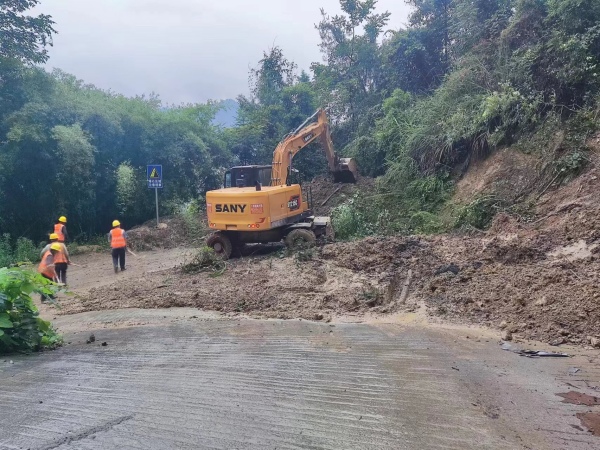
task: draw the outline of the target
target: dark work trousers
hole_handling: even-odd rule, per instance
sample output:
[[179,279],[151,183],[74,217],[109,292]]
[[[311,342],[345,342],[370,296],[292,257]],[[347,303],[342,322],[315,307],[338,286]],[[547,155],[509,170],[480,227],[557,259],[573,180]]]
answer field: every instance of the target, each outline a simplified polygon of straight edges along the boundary
[[113,266],[116,268],[120,265],[121,270],[125,270],[125,260],[126,248],[124,247],[122,248],[113,248],[112,251]]
[[[41,294],[41,301],[42,303],[46,302],[47,298],[52,299],[54,299],[54,296],[50,295],[51,296],[46,296],[45,294]],[[42,274],[43,277],[51,281],[55,281],[52,278],[44,274]]]
[[66,285],[67,283],[67,272],[68,264],[66,263],[55,263],[55,269],[59,282],[60,282]]

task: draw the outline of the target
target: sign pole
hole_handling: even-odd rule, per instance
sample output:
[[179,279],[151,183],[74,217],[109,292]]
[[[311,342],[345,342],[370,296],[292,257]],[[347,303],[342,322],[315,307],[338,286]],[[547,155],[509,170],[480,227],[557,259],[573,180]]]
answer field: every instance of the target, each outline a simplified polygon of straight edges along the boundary
[[158,190],[163,188],[163,176],[162,165],[147,165],[147,175],[148,189],[155,189],[156,218],[157,228],[160,226],[159,213],[158,194]]
[[156,215],[157,227],[159,227],[159,214],[158,197],[158,188],[155,188],[155,192],[156,208]]

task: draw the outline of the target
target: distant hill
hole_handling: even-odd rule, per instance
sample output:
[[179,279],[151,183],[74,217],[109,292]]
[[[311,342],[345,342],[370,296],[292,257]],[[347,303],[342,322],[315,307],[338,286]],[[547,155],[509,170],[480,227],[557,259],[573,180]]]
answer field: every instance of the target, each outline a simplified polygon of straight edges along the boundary
[[213,121],[213,124],[226,128],[230,128],[236,126],[237,117],[239,106],[236,100],[230,99],[220,101],[219,105],[223,107],[216,115]]

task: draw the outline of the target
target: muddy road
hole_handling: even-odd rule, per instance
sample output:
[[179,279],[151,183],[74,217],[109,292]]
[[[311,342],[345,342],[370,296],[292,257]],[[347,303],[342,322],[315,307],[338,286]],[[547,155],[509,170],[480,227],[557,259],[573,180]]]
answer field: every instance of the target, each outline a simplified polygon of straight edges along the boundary
[[[255,318],[284,313],[313,316],[321,308],[320,295],[343,296],[376,278],[373,271],[352,272],[351,265],[362,261],[299,264],[297,260],[274,255],[231,262],[224,276],[214,279],[204,273],[182,278],[177,268],[192,251],[175,249],[158,252],[145,252],[129,259],[127,272],[114,275],[109,254],[92,254],[73,258],[80,266],[70,268],[69,282],[73,295],[61,295],[62,311],[43,304],[42,311],[66,337],[63,349],[36,355],[0,358],[0,449],[198,449],[522,449],[591,450],[600,447],[600,439],[589,432],[600,412],[600,355],[599,351],[561,345],[571,358],[526,358],[499,348],[499,331],[473,327],[432,323],[423,308],[384,315],[376,306],[354,311],[351,299],[313,320],[252,318],[231,308],[213,311],[228,304],[227,298],[254,278],[253,295],[260,300],[269,292],[284,293],[272,308],[261,311],[259,300],[251,312]],[[195,292],[205,292],[214,308],[192,302],[181,307],[160,308],[166,301]],[[512,345],[538,350],[557,350],[539,342],[521,341]],[[216,285],[233,285],[220,298]],[[268,282],[276,273],[283,286]]]
[[[600,375],[584,354],[568,360],[530,359],[499,350],[497,344],[486,332],[438,329],[397,323],[329,324],[300,321],[230,319],[189,309],[108,311],[59,317],[56,324],[63,329],[70,344],[59,350],[37,355],[12,357],[12,363],[0,361],[0,449],[165,449],[169,448],[264,449],[595,449],[600,441],[583,430],[575,414],[589,411],[590,407],[565,404],[557,394],[571,390],[575,386]],[[135,327],[80,330],[105,323],[113,325],[124,318],[148,325]],[[572,364],[582,368],[575,378],[568,373]],[[96,342],[85,344],[92,331]]]

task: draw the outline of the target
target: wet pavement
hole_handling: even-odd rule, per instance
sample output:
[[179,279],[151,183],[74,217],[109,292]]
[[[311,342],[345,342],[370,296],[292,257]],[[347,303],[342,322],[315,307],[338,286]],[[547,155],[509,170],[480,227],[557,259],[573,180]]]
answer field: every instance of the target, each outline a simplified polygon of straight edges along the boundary
[[[0,359],[0,449],[459,449],[600,449],[600,440],[575,427],[581,423],[574,414],[590,410],[561,402],[556,393],[565,391],[569,361],[533,360],[500,350],[495,341],[465,337],[464,333],[395,324],[329,324],[300,321],[264,321],[192,315],[192,310],[184,310],[183,319],[173,321],[173,314],[156,311],[140,313],[149,318],[169,320],[164,325],[150,320],[146,326],[104,329],[97,324],[123,313],[112,311],[63,319],[69,345],[54,352]],[[67,320],[88,321],[96,325],[94,344],[85,344],[89,331],[74,334]],[[583,368],[590,377],[598,376],[595,368]]]

